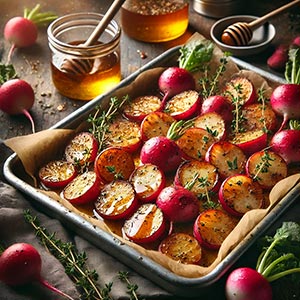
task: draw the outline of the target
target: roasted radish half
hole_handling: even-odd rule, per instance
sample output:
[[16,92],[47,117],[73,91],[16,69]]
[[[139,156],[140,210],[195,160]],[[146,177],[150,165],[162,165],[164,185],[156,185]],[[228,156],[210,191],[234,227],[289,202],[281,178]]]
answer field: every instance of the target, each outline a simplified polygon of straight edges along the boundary
[[200,245],[209,249],[219,249],[221,245],[226,238],[234,228],[237,224],[237,219],[234,217],[228,214],[224,211],[219,209],[210,209],[201,213],[196,219],[194,223],[193,230],[193,234],[200,244]]
[[213,144],[209,149],[206,154],[206,160],[216,167],[220,175],[223,179],[229,176],[236,174],[245,173],[245,167],[247,159],[246,155],[244,153],[241,148],[234,144],[227,141],[220,141]]
[[133,152],[137,150],[141,145],[142,141],[141,140],[140,127],[138,123],[134,122],[121,118],[115,120],[109,127],[107,132],[106,137],[105,143],[107,147],[120,147],[124,149],[129,152]]
[[203,160],[205,159],[205,155],[210,146],[216,141],[214,137],[211,133],[206,130],[202,128],[197,128],[193,127],[186,130],[184,133],[176,142],[179,148],[180,148],[186,159],[196,159]]
[[186,161],[181,164],[177,170],[174,180],[174,184],[188,188],[191,191],[196,195],[201,198],[207,194],[212,191],[216,191],[218,187],[219,177],[216,167],[206,161],[192,160],[190,161]]
[[257,99],[257,94],[253,84],[248,78],[240,76],[236,76],[226,83],[223,93],[232,102],[234,106],[238,105],[239,106],[248,105],[254,103]]
[[160,136],[166,136],[171,124],[175,122],[175,119],[166,113],[162,112],[154,112],[147,115],[142,122],[140,126],[140,129],[142,140],[145,141],[153,137]]
[[250,155],[267,147],[268,140],[268,136],[266,131],[261,129],[256,130],[238,133],[233,136],[229,141],[234,144],[238,146],[241,148],[246,156],[250,156]]
[[40,181],[45,187],[53,189],[57,189],[62,188],[64,187],[76,177],[77,173],[75,166],[73,164],[63,160],[55,160],[57,161],[52,161],[48,163],[40,169],[38,174]]
[[105,185],[95,203],[95,209],[97,213],[104,219],[117,220],[127,218],[133,214],[136,210],[138,206],[138,201],[133,187],[128,181],[120,180],[116,180],[106,185]]
[[133,215],[125,221],[122,230],[123,234],[130,240],[138,244],[141,244],[157,242],[160,239],[165,235],[169,227],[168,222],[165,218],[162,211],[153,203],[147,203],[141,205]]
[[75,177],[63,190],[61,194],[63,198],[67,200],[71,203],[75,205],[81,205],[89,203],[95,201],[100,193],[101,188],[103,187],[103,183],[99,179],[94,171],[87,171]]
[[226,124],[222,116],[217,113],[213,112],[209,112],[201,115],[194,120],[194,127],[202,128],[206,130],[210,133],[212,134],[216,141],[223,140],[225,139],[226,135]]
[[237,217],[241,217],[243,215],[247,212],[253,209],[257,209],[261,208],[264,202],[264,197],[263,190],[260,185],[247,175],[241,174],[231,176],[224,180],[219,190],[219,200],[223,208],[229,213]]
[[158,111],[162,109],[162,103],[161,99],[157,96],[153,95],[145,95],[143,96],[139,96],[134,99],[127,102],[123,110],[123,112],[124,116],[130,120],[138,122],[140,122],[150,113]]
[[65,150],[65,157],[67,161],[72,163],[78,166],[84,166],[94,161],[97,155],[98,151],[98,142],[94,136],[91,133],[87,132],[81,132],[74,137],[66,147]]
[[158,196],[156,202],[157,206],[161,209],[168,220],[172,222],[178,222],[178,223],[191,221],[195,219],[199,213],[199,202],[197,198],[194,193],[183,187],[179,186],[168,186],[163,189]]
[[202,100],[199,94],[196,90],[187,90],[189,91],[184,91],[174,96],[169,100],[167,102],[164,108],[165,111],[177,120],[189,119],[198,114],[199,110],[201,106],[201,102]]
[[226,125],[230,125],[231,122],[233,118],[233,114],[232,112],[234,107],[233,106],[231,102],[228,98],[222,95],[215,95],[207,98],[203,100],[201,108],[201,114],[204,114],[214,112],[219,114],[224,120],[226,124]]
[[129,180],[133,186],[138,198],[143,202],[148,202],[155,201],[157,197],[161,190],[165,187],[166,179],[164,173],[160,170],[158,166],[151,164],[144,164],[146,165],[141,165],[136,168],[131,175]]
[[288,168],[287,164],[283,158],[279,155],[272,151],[265,150],[263,151],[257,152],[250,156],[246,164],[246,173],[254,180],[259,183],[262,187],[266,189],[270,189],[279,181],[286,177],[288,173]]
[[195,237],[189,234],[185,233],[173,233],[162,240],[159,246],[159,251],[166,255],[172,259],[181,263],[186,264],[197,264],[200,262],[202,255],[202,250],[200,245]]
[[128,180],[135,167],[134,160],[131,154],[122,148],[114,147],[110,147],[103,150],[97,157],[94,165],[94,169],[96,173],[102,181],[106,182],[110,182],[116,179],[123,179]]

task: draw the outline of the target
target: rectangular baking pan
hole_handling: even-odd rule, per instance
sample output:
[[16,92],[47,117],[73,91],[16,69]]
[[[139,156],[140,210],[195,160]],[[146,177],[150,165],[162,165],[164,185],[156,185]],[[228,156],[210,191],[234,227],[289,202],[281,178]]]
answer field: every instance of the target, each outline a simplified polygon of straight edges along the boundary
[[[291,205],[299,198],[300,192],[300,183],[297,183],[292,189],[244,239],[227,256],[211,273],[199,278],[188,278],[179,276],[160,265],[119,240],[107,232],[95,227],[80,216],[70,211],[60,204],[38,190],[28,183],[25,172],[22,168],[22,163],[16,154],[12,154],[5,162],[3,171],[6,179],[10,184],[28,196],[33,205],[46,214],[61,221],[64,225],[72,230],[136,271],[174,295],[192,298],[201,296],[210,295],[210,290],[217,285],[222,277],[232,266],[254,243],[257,239],[271,228],[272,224],[285,214]],[[179,54],[179,46],[167,51],[122,81],[115,89],[92,100],[49,129],[62,128],[76,128],[80,122],[84,121],[93,110],[101,103],[112,97],[117,90],[129,84],[141,73],[146,70],[156,67],[175,65]],[[263,70],[255,69],[254,71],[268,80],[280,83],[284,81],[284,79],[273,74],[269,74]],[[245,64],[241,61],[234,61],[243,68],[251,70],[251,65]]]

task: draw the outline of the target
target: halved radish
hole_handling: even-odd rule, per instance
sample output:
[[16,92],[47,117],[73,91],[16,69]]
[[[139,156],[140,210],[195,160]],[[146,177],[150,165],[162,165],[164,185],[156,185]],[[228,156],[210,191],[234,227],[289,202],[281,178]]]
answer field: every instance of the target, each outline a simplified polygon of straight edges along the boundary
[[135,167],[134,160],[131,154],[122,148],[114,147],[109,147],[100,152],[95,161],[94,165],[94,169],[97,175],[105,182],[110,182],[116,179],[123,179],[128,180]]
[[140,147],[142,142],[141,140],[140,127],[138,123],[127,120],[122,118],[115,119],[110,125],[107,132],[106,137],[105,143],[107,147],[120,147],[130,152],[134,152]]
[[264,188],[269,189],[273,187],[277,182],[286,177],[288,173],[288,169],[287,164],[283,158],[278,154],[272,151],[266,150],[260,151],[255,153],[248,158],[246,165],[246,172],[252,179],[256,181]]
[[164,109],[169,114],[177,120],[189,119],[197,114],[201,106],[201,102],[202,100],[199,94],[196,90],[187,90],[189,91],[184,91],[174,96],[169,100],[167,102]]
[[212,112],[218,113],[224,119],[227,126],[230,125],[231,122],[233,118],[233,114],[232,112],[234,107],[233,106],[231,102],[228,98],[222,95],[215,95],[207,98],[203,100],[201,108],[201,114]]
[[104,219],[117,220],[127,218],[133,214],[136,210],[138,206],[138,202],[135,191],[132,185],[128,181],[120,180],[116,180],[106,185],[105,185],[95,203],[95,209],[98,214]]
[[80,205],[89,203],[95,201],[100,193],[101,188],[103,187],[103,183],[99,179],[95,172],[91,171],[87,171],[79,175],[72,180],[63,190],[61,194],[63,198],[67,200],[71,203],[75,205]]
[[240,106],[247,105],[254,103],[257,99],[257,94],[253,84],[248,78],[240,76],[237,76],[233,78],[228,82],[226,84],[223,91],[224,95],[232,102],[234,106],[237,104]]
[[153,95],[145,95],[143,96],[139,96],[134,99],[127,102],[123,110],[123,113],[125,117],[133,121],[140,122],[150,113],[152,112],[159,111],[162,109],[162,103],[161,99],[157,96]]
[[174,184],[182,186],[187,188],[201,198],[208,193],[212,191],[216,191],[218,187],[219,177],[216,167],[206,161],[192,160],[190,161],[186,161],[181,164],[177,170],[174,180]]
[[268,139],[268,137],[267,132],[261,129],[256,129],[258,130],[249,131],[235,134],[233,137],[231,137],[229,141],[237,146],[242,149],[246,156],[249,156],[256,152],[261,150],[267,147]]
[[41,182],[45,187],[53,189],[57,189],[62,188],[64,187],[76,177],[77,173],[75,166],[73,164],[63,160],[54,160],[56,161],[51,161],[49,162],[44,166],[40,169],[38,175]]
[[72,163],[78,166],[84,166],[94,161],[97,155],[98,151],[98,142],[94,136],[89,132],[81,132],[74,137],[65,148],[65,157],[67,161]]
[[225,121],[222,116],[215,112],[208,112],[197,117],[194,121],[194,127],[201,128],[205,129],[206,130],[213,135],[216,141],[223,140],[224,140],[227,134],[226,133],[226,125]]
[[276,115],[270,104],[254,103],[250,105],[248,105],[243,107],[242,112],[243,116],[243,120],[241,123],[241,127],[246,131],[259,130],[270,131],[274,131],[276,128],[278,124],[277,116]]
[[172,259],[181,263],[186,264],[197,264],[200,262],[202,255],[202,250],[200,245],[195,237],[191,235],[186,233],[182,233],[178,232],[179,233],[174,233],[170,235],[163,239],[159,246],[159,251],[166,255]]
[[156,202],[157,206],[161,209],[168,220],[172,222],[176,222],[180,223],[187,222],[194,220],[197,216],[199,212],[199,202],[197,198],[194,193],[185,188],[181,186],[166,186],[160,193],[157,198]]
[[171,124],[175,122],[175,119],[166,113],[162,112],[154,112],[147,115],[142,122],[140,126],[140,129],[142,140],[145,141],[153,137],[160,136],[166,136],[169,128],[170,128]]
[[139,166],[134,170],[129,179],[134,188],[138,198],[143,202],[148,202],[155,201],[157,197],[161,190],[165,187],[166,179],[164,174],[157,165],[149,164],[145,164]]
[[147,203],[142,205],[141,205],[133,215],[125,221],[122,230],[126,237],[130,240],[136,243],[141,244],[150,243],[155,242],[162,238],[168,229],[168,223],[163,214],[161,210],[153,203]]
[[206,153],[210,146],[216,141],[213,135],[206,130],[202,128],[197,128],[193,127],[186,130],[184,133],[176,142],[179,147],[184,154],[186,159],[195,159],[204,160],[205,156]]
[[223,208],[229,213],[237,217],[241,217],[243,215],[247,212],[253,209],[257,209],[261,208],[264,202],[264,197],[263,190],[259,184],[251,179],[248,175],[242,174],[238,174],[229,177],[224,180],[219,190],[219,200]]
[[208,150],[205,159],[217,168],[218,172],[223,179],[229,176],[236,174],[244,173],[246,164],[247,158],[242,149],[236,145],[227,141],[220,141],[213,144]]
[[234,228],[237,224],[237,219],[224,211],[219,209],[210,209],[201,213],[197,218],[194,223],[193,230],[193,234],[200,244],[200,245],[209,249],[219,249],[221,245],[226,238]]

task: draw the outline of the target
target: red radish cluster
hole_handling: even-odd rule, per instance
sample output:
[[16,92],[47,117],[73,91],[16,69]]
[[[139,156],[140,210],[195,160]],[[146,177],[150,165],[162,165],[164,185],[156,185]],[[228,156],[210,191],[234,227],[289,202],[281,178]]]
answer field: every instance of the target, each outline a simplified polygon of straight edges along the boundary
[[19,16],[14,17],[7,21],[4,28],[4,35],[5,39],[11,43],[12,45],[8,55],[8,63],[10,62],[13,51],[17,48],[20,48],[32,46],[36,41],[38,36],[38,30],[37,26],[42,24],[46,24],[51,21],[58,17],[55,14],[47,12],[48,13],[43,13],[39,12],[40,6],[38,3],[32,10],[25,9],[23,17]]
[[73,300],[73,298],[59,290],[53,286],[43,279],[41,275],[42,263],[41,257],[37,249],[30,244],[24,243],[17,243],[10,246],[1,254],[0,259],[0,280],[6,284],[13,286],[17,286],[27,284],[32,282],[36,282],[58,294],[68,299]]

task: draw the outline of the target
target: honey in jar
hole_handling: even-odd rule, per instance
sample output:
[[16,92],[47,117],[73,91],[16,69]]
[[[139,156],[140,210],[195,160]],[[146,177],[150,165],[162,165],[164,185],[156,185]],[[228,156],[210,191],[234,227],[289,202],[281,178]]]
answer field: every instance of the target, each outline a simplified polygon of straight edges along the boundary
[[172,40],[179,37],[186,31],[188,24],[188,17],[189,3],[185,0],[126,0],[121,9],[121,18],[122,30],[130,37],[134,39],[146,42],[163,42]]
[[[51,52],[51,61],[52,81],[57,90],[64,96],[78,100],[90,100],[103,93],[108,91],[121,81],[120,56],[120,42],[121,30],[117,23],[113,20],[110,22],[105,31],[101,36],[99,41],[91,46],[86,47],[82,45],[87,38],[91,33],[103,16],[95,13],[76,13],[59,18],[49,25],[48,32],[48,39]],[[71,72],[64,67],[67,63],[84,63],[89,62],[90,68],[85,72]]]

